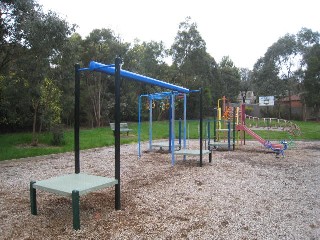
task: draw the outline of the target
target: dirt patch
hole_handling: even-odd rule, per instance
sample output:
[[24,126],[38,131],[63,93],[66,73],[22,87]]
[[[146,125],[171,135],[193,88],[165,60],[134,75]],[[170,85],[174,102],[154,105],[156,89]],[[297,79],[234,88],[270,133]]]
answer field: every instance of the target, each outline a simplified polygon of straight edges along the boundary
[[[51,177],[74,172],[74,160],[73,153],[61,154],[0,162],[0,239],[320,239],[320,142],[296,142],[295,147],[286,151],[285,157],[276,158],[274,154],[256,142],[248,141],[245,146],[240,146],[234,151],[214,151],[211,164],[206,155],[203,160],[203,167],[199,167],[199,157],[189,157],[185,160],[180,156],[175,160],[175,165],[171,167],[171,155],[162,151],[146,152],[147,143],[142,144],[143,152],[142,157],[138,160],[136,144],[125,145],[121,146],[121,210],[116,211],[114,205],[114,188],[107,188],[82,196],[80,202],[81,230],[74,231],[72,227],[72,216],[71,199],[41,191],[37,192],[38,215],[34,216],[30,214],[29,185],[30,180],[42,180]],[[114,177],[114,147],[108,147],[81,151],[81,172],[108,177]],[[190,141],[190,147],[196,149],[200,144]]]

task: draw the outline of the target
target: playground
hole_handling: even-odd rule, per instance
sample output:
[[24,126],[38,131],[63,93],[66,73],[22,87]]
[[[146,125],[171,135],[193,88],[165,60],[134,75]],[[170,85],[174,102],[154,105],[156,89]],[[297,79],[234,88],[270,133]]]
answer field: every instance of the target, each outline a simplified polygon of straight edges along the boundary
[[[0,225],[1,239],[318,239],[320,235],[320,189],[320,142],[296,142],[295,147],[287,149],[285,158],[275,158],[274,153],[256,141],[248,141],[235,151],[213,151],[211,164],[204,158],[203,167],[199,167],[199,156],[189,156],[184,161],[182,156],[177,156],[175,166],[171,166],[171,155],[162,151],[144,152],[139,160],[137,159],[137,144],[123,145],[121,149],[121,164],[122,188],[121,210],[114,210],[115,200],[113,187],[95,191],[81,197],[80,209],[81,229],[76,232],[72,226],[72,214],[71,199],[44,191],[38,191],[38,216],[30,214],[29,182],[34,179],[45,179],[58,175],[68,174],[74,172],[74,153],[68,153],[0,162],[0,173],[1,177],[0,190],[1,199],[0,210],[1,221]],[[82,171],[92,175],[109,176],[114,175],[114,146],[81,151]],[[198,147],[198,141],[190,141],[191,147]],[[148,149],[148,143],[142,141],[142,149]]]
[[[252,131],[246,123],[245,105],[231,108],[223,104],[223,112],[218,109],[213,121],[213,138],[210,137],[210,119],[203,129],[202,88],[192,90],[121,69],[122,60],[116,57],[115,64],[107,65],[91,61],[88,69],[75,64],[75,101],[74,152],[1,162],[1,180],[1,236],[5,239],[150,239],[210,239],[214,238],[229,239],[315,239],[320,236],[319,189],[320,156],[319,142],[297,142],[288,149],[288,142],[284,140],[279,143],[271,142]],[[115,110],[113,133],[115,142],[114,146],[80,151],[80,83],[82,71],[96,71],[115,76]],[[138,146],[134,144],[120,146],[120,132],[124,129],[129,136],[129,125],[120,122],[120,78],[146,83],[168,89],[172,91],[153,94],[141,95],[139,102],[140,109],[142,96],[148,98],[149,122],[149,142],[140,142],[140,111],[139,109]],[[157,99],[169,106],[164,109],[169,111],[169,139],[152,140],[152,109]],[[197,94],[199,98],[199,110],[198,139],[187,140],[187,94]],[[175,121],[175,101],[183,98],[183,119],[179,121],[179,134],[176,134]],[[256,141],[246,141],[245,134],[251,135]],[[242,137],[236,137],[236,131],[241,133]],[[258,121],[254,120],[253,124],[258,127]],[[273,127],[268,119],[268,128]],[[288,127],[277,126],[278,130]],[[168,151],[162,147],[169,147]]]

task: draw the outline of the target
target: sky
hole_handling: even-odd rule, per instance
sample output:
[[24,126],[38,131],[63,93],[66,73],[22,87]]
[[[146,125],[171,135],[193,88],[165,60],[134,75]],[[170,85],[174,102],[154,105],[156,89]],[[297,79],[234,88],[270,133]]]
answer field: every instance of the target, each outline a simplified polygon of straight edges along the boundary
[[191,17],[191,22],[197,23],[197,28],[207,47],[207,51],[218,63],[223,56],[229,56],[234,63],[236,67],[252,69],[256,61],[263,56],[269,47],[285,34],[295,34],[304,27],[320,32],[320,0],[199,0],[195,1],[185,0],[95,0],[88,1],[82,0],[38,0],[39,4],[43,6],[44,11],[52,10],[58,14],[61,18],[66,19],[69,23],[78,25],[77,31],[84,39],[94,29],[108,28],[114,31],[115,35],[120,37],[122,41],[133,43],[135,39],[148,42],[152,41],[163,42],[166,48],[170,48],[173,43],[179,29],[179,23],[184,22],[187,16]]

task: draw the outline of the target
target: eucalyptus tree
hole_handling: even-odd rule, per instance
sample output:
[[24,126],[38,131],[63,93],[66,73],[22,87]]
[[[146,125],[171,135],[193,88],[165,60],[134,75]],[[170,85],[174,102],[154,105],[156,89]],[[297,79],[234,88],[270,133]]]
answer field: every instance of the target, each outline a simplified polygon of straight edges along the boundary
[[[270,95],[279,98],[284,96],[288,96],[291,100],[291,95],[296,92],[298,82],[296,77],[299,71],[301,56],[296,40],[296,36],[292,34],[287,34],[284,36],[279,38],[278,41],[271,45],[268,49],[263,58],[259,59],[254,68],[254,80],[256,92],[257,95]],[[288,118],[291,119],[291,104],[289,104],[288,113]],[[280,115],[280,112],[277,113]]]
[[[208,54],[206,50],[206,44],[204,40],[201,36],[197,28],[197,24],[192,22],[190,17],[187,17],[184,22],[180,22],[178,31],[173,44],[171,47],[170,51],[173,61],[173,68],[178,70],[176,78],[179,83],[184,86],[192,89],[203,88],[205,93],[205,111],[208,111],[212,104],[212,99],[214,88],[216,87],[215,81],[218,77],[217,72],[217,65],[213,57]],[[197,115],[199,103],[196,98],[192,97],[189,99],[195,104],[190,104],[190,108],[188,110],[191,116],[196,117]]]
[[[44,13],[41,7],[34,0],[18,0],[13,2],[7,1],[1,3],[7,4],[8,2],[6,16],[10,16],[10,20],[1,22],[6,26],[6,42],[11,46],[12,52],[18,52],[20,56],[11,55],[11,61],[7,62],[6,69],[6,76],[10,76],[17,85],[15,87],[24,86],[18,90],[20,94],[15,97],[25,100],[24,104],[30,105],[27,109],[31,109],[33,117],[32,121],[33,137],[33,143],[37,144],[36,129],[39,125],[40,114],[45,114],[44,107],[41,103],[41,89],[44,85],[44,81],[51,71],[53,60],[59,56],[63,45],[67,39],[68,35],[73,31],[73,27],[68,24],[65,20],[61,19],[56,13],[52,12]],[[10,106],[13,108],[18,108],[21,106]],[[4,62],[3,57],[0,61]],[[23,84],[18,84],[20,81]]]
[[32,14],[26,23],[24,29],[26,33],[25,43],[26,53],[25,57],[27,62],[25,62],[20,66],[25,70],[23,77],[27,79],[29,83],[30,89],[29,93],[30,93],[32,100],[32,106],[34,118],[33,119],[33,128],[34,142],[38,140],[35,137],[36,128],[38,119],[37,118],[45,106],[41,104],[41,88],[44,84],[44,81],[50,73],[53,61],[61,54],[62,47],[67,40],[69,34],[73,31],[71,26],[64,20],[59,17],[56,13],[49,11],[48,13],[44,13],[40,10],[33,15]]
[[[98,127],[111,121],[110,117],[113,116],[114,102],[114,81],[112,77],[98,72],[83,72],[82,92],[82,99],[84,115],[82,120],[93,127],[97,126]],[[127,52],[129,45],[128,43],[121,43],[119,39],[111,29],[95,29],[82,41],[82,52],[81,57],[83,65],[87,66],[91,60],[108,64],[113,64],[116,56],[123,56]]]
[[240,76],[239,69],[235,66],[233,62],[228,56],[224,56],[219,64],[219,73],[221,88],[220,86],[221,92],[221,96],[225,96],[231,101],[236,101],[236,99],[240,91]]
[[[206,43],[202,38],[197,28],[197,24],[191,22],[191,18],[187,17],[184,22],[179,23],[179,29],[174,41],[173,45],[171,47],[171,55],[173,60],[173,64],[177,66],[180,72],[182,79],[181,79],[183,84],[188,87],[194,85],[194,81],[202,81],[198,77],[201,70],[196,67],[202,66],[202,58],[206,53]],[[199,85],[197,86],[202,86],[201,82]]]
[[23,30],[23,26],[26,21],[28,21],[28,17],[29,17],[27,13],[31,14],[35,11],[35,7],[38,7],[33,0],[2,0],[0,3],[0,74],[8,71],[9,63],[14,60],[18,56],[20,48],[18,47],[23,43],[25,36],[25,31]]
[[28,93],[28,85],[25,79],[16,76],[16,72],[21,70],[14,66],[25,52],[23,44],[26,32],[22,29],[29,16],[24,12],[32,13],[34,12],[35,4],[32,0],[4,0],[0,2],[0,83],[0,129],[11,130],[23,129],[27,125],[32,127],[32,116],[30,116],[29,106],[30,100]]
[[[309,52],[314,44],[319,42],[319,33],[318,33],[306,28],[302,28],[297,34],[287,34],[279,38],[278,41],[270,46],[264,56],[257,61],[253,70],[253,81],[255,86],[255,90],[258,95],[273,95],[278,97],[287,96],[290,100],[292,94],[298,94],[301,90],[301,84],[303,81],[303,72],[306,67],[305,55]],[[289,120],[291,117],[291,104],[289,104]]]
[[[163,80],[167,82],[171,82],[172,76],[170,69],[168,65],[165,60],[167,57],[167,50],[164,45],[162,41],[158,42],[154,41],[146,42],[141,42],[137,38],[124,57],[124,68],[131,71],[157,79]],[[139,95],[143,94],[159,92],[165,91],[159,87],[128,81],[122,83],[127,90],[124,95],[124,101],[127,102],[127,110],[126,114],[131,114],[123,117],[131,118],[131,120],[136,120],[138,114],[137,110],[138,104],[138,99]],[[160,108],[154,109],[154,114],[158,116],[157,118],[160,119],[163,113]]]
[[320,83],[320,77],[319,79],[320,73],[319,69],[320,63],[319,58],[320,32],[313,32],[311,29],[303,28],[297,33],[297,40],[300,50],[300,51],[304,53],[302,63],[301,79],[303,91],[302,97],[307,106],[314,108],[315,116],[319,121],[319,107],[320,99],[319,101]]
[[252,78],[252,71],[250,69],[246,68],[240,68],[239,72],[240,76],[240,90],[243,98],[244,95],[244,97],[246,96],[248,91],[253,91]]
[[303,97],[305,100],[307,105],[311,107],[313,107],[315,114],[317,120],[319,120],[320,106],[320,93],[319,95],[320,89],[320,44],[316,42],[311,48],[305,56],[305,62],[307,67],[305,71],[305,77],[303,83],[304,88],[305,92],[304,91]]
[[83,48],[82,44],[83,42],[82,37],[77,33],[73,33],[63,45],[62,49],[58,58],[53,59],[51,66],[52,66],[51,71],[50,78],[55,80],[58,86],[61,91],[61,97],[63,100],[61,103],[62,110],[61,117],[61,122],[67,125],[72,125],[74,120],[74,76],[74,66],[77,62],[82,66],[84,66],[82,59]]

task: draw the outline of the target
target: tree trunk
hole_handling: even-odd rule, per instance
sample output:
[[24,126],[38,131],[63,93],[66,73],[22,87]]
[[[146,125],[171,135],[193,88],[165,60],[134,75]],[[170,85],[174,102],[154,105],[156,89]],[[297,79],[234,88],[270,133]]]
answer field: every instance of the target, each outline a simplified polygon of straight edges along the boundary
[[303,121],[305,121],[306,123],[307,117],[307,108],[305,103],[303,103]]
[[32,137],[32,141],[31,145],[33,146],[37,146],[38,144],[38,140],[36,130],[37,118],[37,114],[39,106],[39,101],[38,101],[34,103],[33,104],[34,113],[33,120],[33,128]]
[[289,120],[291,120],[292,114],[291,98],[291,92],[289,89],[288,93],[289,103]]
[[318,122],[320,120],[319,116],[320,110],[320,106],[316,105],[315,108],[316,121]]

